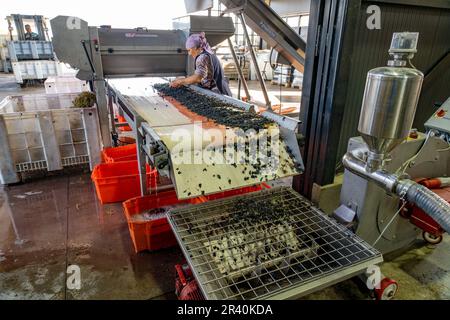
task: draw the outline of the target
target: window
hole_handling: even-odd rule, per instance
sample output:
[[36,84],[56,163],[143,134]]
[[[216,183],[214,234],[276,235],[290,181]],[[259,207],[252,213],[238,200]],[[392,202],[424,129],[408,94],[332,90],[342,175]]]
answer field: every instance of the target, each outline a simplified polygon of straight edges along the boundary
[[300,36],[306,41],[308,29],[309,21],[309,14],[302,13],[302,14],[289,15],[289,16],[282,17],[285,22],[292,28],[297,32],[299,32]]

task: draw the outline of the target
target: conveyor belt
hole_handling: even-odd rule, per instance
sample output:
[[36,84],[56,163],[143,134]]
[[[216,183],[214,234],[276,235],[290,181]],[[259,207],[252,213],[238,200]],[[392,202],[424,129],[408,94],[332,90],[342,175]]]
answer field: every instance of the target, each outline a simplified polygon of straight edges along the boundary
[[[209,151],[214,147],[223,146],[236,134],[235,129],[219,125],[209,119],[195,114],[169,97],[162,98],[153,88],[153,84],[165,81],[158,78],[141,78],[137,79],[110,79],[109,84],[121,100],[125,104],[143,119],[152,129],[168,150],[173,172],[172,180],[175,186],[179,200],[253,185],[268,181],[299,174],[299,170],[287,150],[283,141],[278,142],[273,138],[270,148],[273,157],[261,157],[264,169],[255,174],[254,166],[256,154],[250,158],[254,163],[240,163],[239,153],[235,152],[232,144],[227,147],[220,160],[215,157],[219,154]],[[273,131],[278,140],[284,131],[278,131],[279,126],[276,122],[267,129],[259,131],[251,140],[255,141],[261,136],[272,136]],[[294,131],[291,131],[291,151],[297,154],[297,164],[303,168]],[[187,146],[179,145],[183,137],[192,137]],[[182,155],[179,150],[183,149]]]
[[175,209],[169,213],[170,224],[206,298],[211,299],[282,299],[295,298],[346,279],[365,271],[367,267],[382,262],[382,255],[357,236],[335,222],[317,209],[307,200],[291,189],[282,187],[180,209]]

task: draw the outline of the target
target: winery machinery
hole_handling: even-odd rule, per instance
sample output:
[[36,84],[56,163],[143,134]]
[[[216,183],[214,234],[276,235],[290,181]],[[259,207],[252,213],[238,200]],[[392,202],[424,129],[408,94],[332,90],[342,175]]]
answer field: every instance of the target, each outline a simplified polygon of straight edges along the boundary
[[[419,177],[446,177],[449,148],[442,122],[430,121],[430,134],[410,133],[423,76],[420,71],[405,66],[415,52],[417,34],[394,34],[389,65],[369,72],[359,128],[362,138],[351,139],[348,153],[343,160],[346,171],[340,205],[333,219],[317,209],[311,202],[289,188],[279,187],[172,210],[168,215],[169,221],[204,296],[210,299],[289,299],[296,298],[355,276],[366,274],[371,267],[384,261],[382,254],[403,248],[417,235],[421,217],[427,217],[436,230],[449,232],[449,203],[412,179]],[[93,81],[100,109],[103,113],[102,134],[106,147],[114,124],[113,106],[117,106],[130,126],[136,138],[142,195],[161,190],[160,186],[149,188],[146,171],[147,163],[157,169],[160,179],[167,180],[167,187],[175,188],[179,199],[198,197],[260,184],[264,182],[301,174],[304,169],[296,134],[298,121],[261,110],[256,106],[191,85],[171,93],[167,85],[171,77],[186,75],[190,64],[183,44],[189,32],[205,31],[211,46],[228,38],[234,31],[228,17],[202,17],[203,25],[192,29],[196,17],[191,17],[191,28],[185,30],[162,30],[96,28],[77,18],[60,16],[52,20],[55,52],[61,60],[80,70],[77,77]],[[272,149],[278,147],[277,164],[261,170],[262,157],[252,152],[243,153],[249,158],[256,157],[256,163],[221,162],[204,154],[218,147],[235,146],[227,141],[228,137],[241,137],[240,125],[228,125],[229,114],[242,115],[242,127],[254,120],[264,124],[261,130],[245,136],[245,147],[255,139]],[[295,56],[290,49],[297,47],[291,40],[284,44],[277,38],[290,39],[273,31],[275,19],[261,22],[256,17],[268,17],[268,11],[257,10],[255,1],[247,1],[239,7],[228,0],[230,7],[256,22],[254,27],[271,40],[287,58]],[[395,294],[396,284],[388,279],[381,277],[373,283],[379,298],[390,298]],[[191,103],[206,107],[224,109],[223,119],[211,118],[208,111],[194,112]],[[219,159],[225,158],[229,150],[225,148]],[[433,118],[445,114],[448,110],[444,108]],[[301,48],[296,48],[296,52],[303,60]],[[187,154],[189,161],[179,161]]]
[[51,20],[53,35],[54,50],[60,60],[70,64],[73,68],[78,69],[77,77],[82,80],[92,81],[96,95],[103,143],[105,147],[112,146],[111,131],[115,129],[113,122],[114,115],[110,113],[107,100],[107,91],[106,79],[118,78],[185,76],[192,62],[188,57],[185,47],[186,37],[191,33],[205,31],[211,45],[215,45],[226,39],[234,33],[234,26],[230,17],[191,16],[185,30],[149,30],[145,28],[125,29],[117,29],[110,26],[97,27],[88,25],[86,21],[76,17],[59,16]]
[[418,33],[398,33],[394,35],[390,51],[391,59],[386,67],[373,69],[368,74],[358,129],[362,136],[349,140],[348,151],[342,162],[346,169],[341,194],[341,205],[334,214],[344,223],[349,225],[355,232],[384,254],[393,254],[405,248],[415,240],[420,230],[428,242],[436,244],[442,240],[442,233],[450,231],[450,214],[447,193],[450,157],[448,112],[450,99],[426,122],[427,134],[421,133],[411,129],[420,93],[423,75],[418,69],[406,67],[414,55],[418,39]]

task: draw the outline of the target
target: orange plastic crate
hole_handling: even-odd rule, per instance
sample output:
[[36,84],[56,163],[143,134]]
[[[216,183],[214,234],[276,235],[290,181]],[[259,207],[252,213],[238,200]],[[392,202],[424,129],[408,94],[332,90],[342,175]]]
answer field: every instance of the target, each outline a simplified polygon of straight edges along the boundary
[[[127,161],[125,162],[121,162],[100,164],[95,167],[92,173],[91,178],[94,182],[98,198],[102,204],[108,203],[121,202],[140,195],[141,194],[139,173],[137,161]],[[156,169],[152,169],[147,164],[147,186],[153,188],[156,186],[158,174]]]
[[[118,129],[123,132],[128,131],[132,131],[131,127],[128,125],[120,127]],[[118,123],[120,124],[127,123],[125,117],[124,117],[120,115],[118,115]]]
[[210,201],[234,196],[263,190],[264,189],[268,189],[271,187],[265,183],[264,183],[253,186],[244,187],[237,189],[224,191],[224,192],[217,193],[209,195],[203,196],[205,199],[205,201]]
[[102,158],[103,162],[107,163],[111,163],[124,161],[128,161],[137,160],[137,156],[136,143],[128,145],[118,147],[114,147],[106,148],[102,150]]
[[133,221],[132,218],[134,215],[142,213],[146,211],[167,206],[176,206],[196,204],[204,201],[201,197],[185,200],[178,200],[175,190],[170,191],[166,191],[156,194],[130,199],[124,202],[123,206],[127,220],[130,233],[136,253],[141,251],[148,250],[152,251],[172,247],[177,245],[176,239],[166,218],[162,218],[150,221]]

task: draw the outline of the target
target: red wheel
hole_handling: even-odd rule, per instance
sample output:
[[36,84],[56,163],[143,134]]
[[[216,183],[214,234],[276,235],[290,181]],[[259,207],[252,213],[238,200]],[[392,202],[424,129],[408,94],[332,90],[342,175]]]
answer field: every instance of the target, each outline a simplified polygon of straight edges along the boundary
[[381,282],[380,284],[380,288],[374,290],[375,294],[377,300],[392,300],[395,295],[398,289],[398,285],[396,281],[392,279],[388,278],[384,278]]

